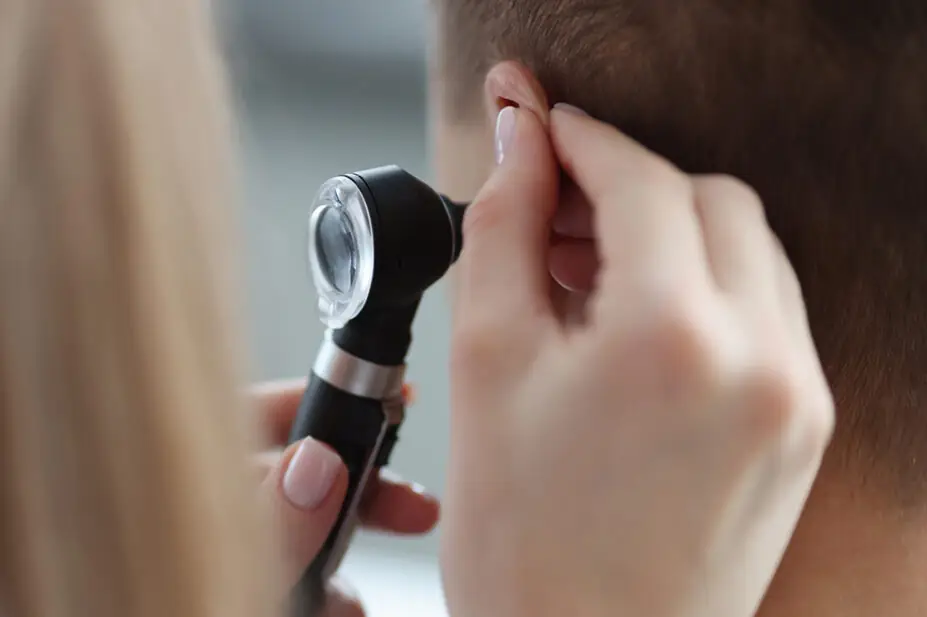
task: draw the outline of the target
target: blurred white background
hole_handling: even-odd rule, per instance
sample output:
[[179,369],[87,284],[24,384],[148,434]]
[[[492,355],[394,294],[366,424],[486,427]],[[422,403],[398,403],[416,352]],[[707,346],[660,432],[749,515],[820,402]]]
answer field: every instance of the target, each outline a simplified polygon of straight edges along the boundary
[[[304,250],[307,207],[321,182],[332,175],[393,162],[428,181],[431,176],[426,152],[425,44],[426,0],[223,0],[220,10],[241,118],[246,199],[245,224],[254,375],[258,380],[307,375],[322,333],[307,277]],[[410,411],[391,466],[401,474],[420,482],[439,495],[443,493],[448,425],[448,316],[443,289],[431,291],[417,319],[414,345],[410,360],[410,379],[418,390],[418,401]],[[417,616],[439,617],[444,613],[436,564],[437,538],[435,534],[419,541],[363,535],[349,554],[344,570],[367,604],[370,617]]]

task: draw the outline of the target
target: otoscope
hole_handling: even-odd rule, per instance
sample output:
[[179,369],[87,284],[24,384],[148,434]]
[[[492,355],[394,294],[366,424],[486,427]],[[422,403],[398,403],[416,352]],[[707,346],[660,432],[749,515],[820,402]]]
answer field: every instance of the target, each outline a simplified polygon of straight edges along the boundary
[[309,213],[308,258],[311,277],[316,289],[321,320],[327,328],[290,434],[290,444],[309,435],[333,448],[342,458],[349,472],[347,495],[332,533],[294,590],[293,614],[301,617],[317,615],[324,606],[324,586],[345,555],[357,522],[358,508],[369,481],[388,463],[406,412],[402,394],[406,357],[412,341],[411,327],[424,292],[442,277],[459,256],[462,242],[462,219],[467,205],[452,202],[412,175],[393,165],[334,177],[323,183]]

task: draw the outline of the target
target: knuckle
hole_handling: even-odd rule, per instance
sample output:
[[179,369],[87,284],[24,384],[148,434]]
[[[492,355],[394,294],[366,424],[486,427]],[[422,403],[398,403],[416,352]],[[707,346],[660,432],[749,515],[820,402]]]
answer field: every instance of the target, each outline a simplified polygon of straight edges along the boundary
[[797,301],[804,311],[804,291],[800,280],[780,243],[776,237],[772,235],[775,240],[776,260],[780,274],[780,280],[786,293]]
[[658,187],[677,199],[683,199],[687,202],[691,202],[694,190],[691,178],[665,159],[657,157],[653,157],[643,163],[640,171],[644,181],[651,187]]
[[762,204],[762,199],[752,186],[735,176],[727,174],[715,174],[702,177],[701,182],[703,188],[707,188],[714,193],[734,198],[738,201],[746,203],[754,206]]
[[748,374],[743,385],[745,394],[744,401],[745,412],[748,414],[751,432],[761,439],[776,439],[784,435],[795,420],[799,409],[799,392],[794,379],[784,366],[775,362],[767,362],[759,365]]
[[698,183],[698,191],[707,198],[701,201],[709,208],[714,203],[722,203],[735,205],[740,209],[750,212],[756,218],[765,221],[766,217],[764,205],[762,199],[755,189],[745,182],[734,176],[723,174],[703,176]]
[[665,312],[655,323],[649,334],[651,347],[663,360],[667,366],[677,366],[680,371],[688,372],[692,369],[703,365],[710,355],[710,348],[707,342],[708,336],[702,324],[687,310],[681,308],[676,310]]
[[709,391],[718,385],[722,368],[717,351],[717,335],[711,323],[697,307],[697,301],[677,301],[661,302],[658,308],[646,312],[642,326],[629,336],[618,335],[627,340],[622,351],[625,363],[643,363],[654,368],[667,392],[675,392],[683,396],[699,394]]
[[826,385],[817,389],[818,395],[811,398],[813,402],[805,415],[801,448],[807,455],[816,457],[825,450],[830,442],[835,426],[835,406],[829,389]]
[[817,460],[829,444],[833,432],[835,420],[834,405],[828,389],[817,385],[812,386],[784,361],[767,361],[753,370],[747,378],[745,385],[746,396],[744,403],[751,432],[754,437],[765,443],[787,444],[791,459],[803,467]]

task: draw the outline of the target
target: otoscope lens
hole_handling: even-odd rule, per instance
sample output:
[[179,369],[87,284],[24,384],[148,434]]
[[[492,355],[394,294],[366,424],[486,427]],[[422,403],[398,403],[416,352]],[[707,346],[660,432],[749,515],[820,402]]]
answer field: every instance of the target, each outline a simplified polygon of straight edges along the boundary
[[357,247],[350,221],[339,211],[328,207],[320,215],[315,232],[317,236],[317,256],[321,273],[335,291],[341,294],[348,294],[354,285],[357,277]]
[[322,322],[329,328],[340,328],[357,315],[365,305],[372,284],[375,258],[373,229],[369,210],[362,191],[350,178],[340,176],[331,179],[323,184],[310,210],[308,242],[308,259],[313,283],[318,294],[318,305]]

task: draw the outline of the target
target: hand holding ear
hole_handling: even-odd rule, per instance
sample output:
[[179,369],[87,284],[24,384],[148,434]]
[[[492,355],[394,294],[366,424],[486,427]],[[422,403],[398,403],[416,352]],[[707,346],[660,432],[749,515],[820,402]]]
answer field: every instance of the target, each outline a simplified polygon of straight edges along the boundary
[[[500,163],[467,213],[455,306],[452,358],[452,446],[442,554],[448,603],[455,617],[585,615],[749,617],[754,614],[786,546],[809,491],[832,430],[834,407],[808,328],[801,294],[793,271],[766,222],[761,200],[749,187],[729,177],[690,177],[611,127],[571,110],[554,109],[547,129],[530,111],[508,108],[499,115],[496,142]],[[566,324],[554,308],[550,276],[550,227],[560,204],[559,172],[562,167],[588,205],[595,234],[597,269],[585,324]]]

